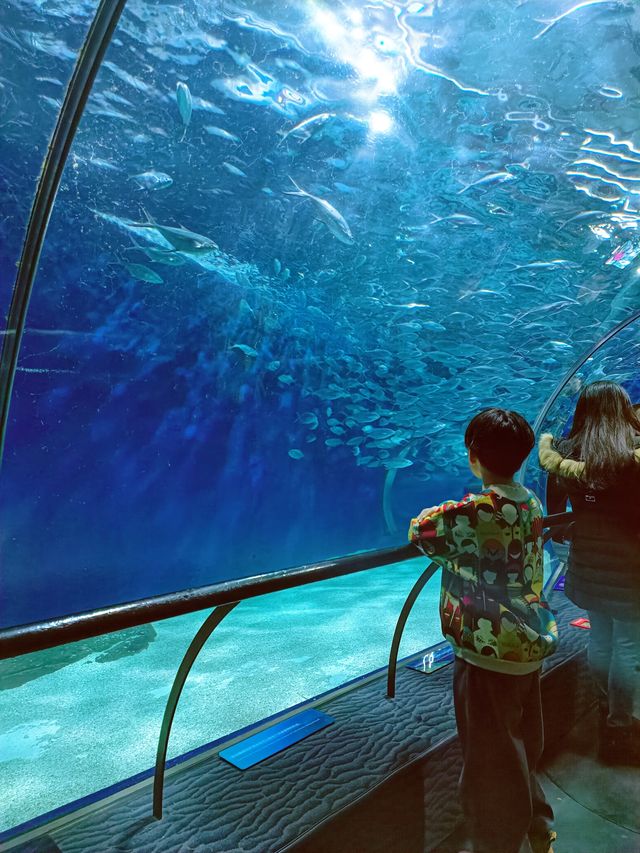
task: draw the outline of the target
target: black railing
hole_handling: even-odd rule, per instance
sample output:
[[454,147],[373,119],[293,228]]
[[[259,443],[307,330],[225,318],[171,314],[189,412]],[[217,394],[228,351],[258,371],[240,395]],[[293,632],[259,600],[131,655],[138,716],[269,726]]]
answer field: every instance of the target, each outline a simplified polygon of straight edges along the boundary
[[[237,604],[246,599],[372,569],[422,556],[422,552],[414,545],[410,545],[363,553],[233,581],[176,592],[0,631],[0,660],[164,619],[214,607],[194,637],[182,660],[174,680],[162,721],[156,759],[153,796],[153,814],[158,819],[162,818],[164,774],[169,737],[179,698],[189,673],[200,651],[215,629]],[[438,567],[433,561],[416,581],[403,606],[396,625],[391,646],[386,696],[394,698],[398,650],[407,619],[418,596]],[[565,527],[571,518],[571,512],[544,517],[543,523],[546,528]]]
[[[421,551],[412,544],[362,553],[221,583],[193,588],[55,618],[47,621],[12,627],[0,631],[0,660],[42,650],[173,617],[262,595],[375,568],[421,556]],[[563,513],[544,517],[544,527],[558,527],[566,525],[572,513]]]
[[212,585],[184,590],[52,619],[47,621],[19,626],[0,631],[0,660],[110,633],[116,631],[243,600],[265,594],[362,571],[420,556],[421,552],[413,544],[368,552]]

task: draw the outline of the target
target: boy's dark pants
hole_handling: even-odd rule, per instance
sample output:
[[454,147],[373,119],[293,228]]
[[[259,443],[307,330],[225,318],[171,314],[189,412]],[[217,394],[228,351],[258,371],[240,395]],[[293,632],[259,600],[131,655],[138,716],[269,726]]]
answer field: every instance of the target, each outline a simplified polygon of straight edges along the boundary
[[526,836],[544,838],[552,826],[553,813],[535,776],[535,769],[543,749],[543,730],[540,688],[540,671],[525,675],[511,675],[485,670],[456,657],[454,676],[454,700],[459,739],[463,755],[463,768],[460,780],[460,796],[469,838],[476,853],[517,853]]

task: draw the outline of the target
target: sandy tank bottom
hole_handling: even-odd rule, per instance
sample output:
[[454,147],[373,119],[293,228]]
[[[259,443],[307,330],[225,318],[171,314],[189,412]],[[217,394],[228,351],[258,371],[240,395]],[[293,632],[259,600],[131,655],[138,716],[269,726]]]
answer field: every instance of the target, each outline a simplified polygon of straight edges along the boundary
[[[0,663],[0,770],[3,781],[0,791],[0,832],[153,767],[162,715],[175,673],[189,643],[209,611],[204,611],[153,624],[156,634],[148,626],[97,640],[69,646]],[[189,676],[175,717],[169,748],[169,757],[179,755],[258,721],[386,664],[394,628],[405,597],[427,564],[424,558],[244,601],[226,619],[204,647]],[[441,640],[438,613],[439,576],[434,577],[423,592],[407,624],[400,653],[403,657]]]

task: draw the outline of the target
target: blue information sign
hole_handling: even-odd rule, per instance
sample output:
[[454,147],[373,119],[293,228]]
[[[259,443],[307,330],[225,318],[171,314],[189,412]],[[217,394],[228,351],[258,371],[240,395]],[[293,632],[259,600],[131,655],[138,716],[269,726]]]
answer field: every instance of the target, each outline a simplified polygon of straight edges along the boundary
[[554,590],[564,590],[565,586],[565,576],[561,575],[556,581],[553,587]]
[[292,716],[219,752],[219,756],[242,771],[283,750],[297,742],[334,722],[333,718],[322,712],[312,709],[307,709]]
[[454,661],[454,653],[452,647],[447,643],[432,648],[426,651],[423,655],[407,664],[407,667],[426,674],[430,674]]

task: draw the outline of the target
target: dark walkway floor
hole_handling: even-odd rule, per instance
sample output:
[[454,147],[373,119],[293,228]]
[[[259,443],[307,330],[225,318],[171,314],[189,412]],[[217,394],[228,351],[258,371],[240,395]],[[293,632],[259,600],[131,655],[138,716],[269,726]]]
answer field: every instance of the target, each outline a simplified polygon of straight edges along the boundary
[[[555,853],[640,853],[640,768],[626,767],[607,767],[599,763],[596,756],[597,746],[597,716],[595,711],[577,724],[556,754],[548,757],[542,768],[541,781],[555,814],[558,839],[554,847]],[[453,853],[459,849],[458,839],[452,837],[439,853]],[[530,853],[530,848],[526,845],[520,853]]]
[[556,814],[556,830],[559,834],[555,853],[640,853],[640,768],[628,767],[607,767],[599,763],[596,756],[597,744],[597,718],[595,711],[575,727],[557,755],[550,757],[543,769],[543,785]]

